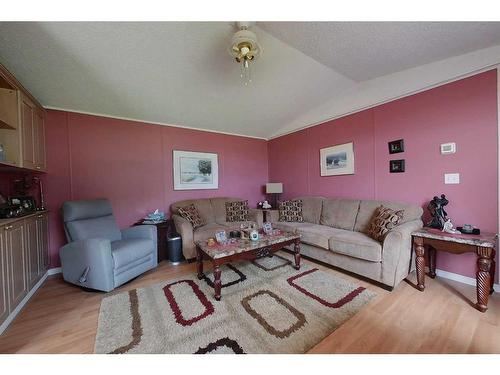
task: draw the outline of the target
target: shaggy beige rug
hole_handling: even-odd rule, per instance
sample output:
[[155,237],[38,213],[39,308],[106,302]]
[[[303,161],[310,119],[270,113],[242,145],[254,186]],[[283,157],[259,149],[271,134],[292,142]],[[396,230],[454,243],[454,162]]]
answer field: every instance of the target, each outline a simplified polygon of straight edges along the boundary
[[209,270],[204,280],[198,280],[195,275],[177,280],[170,280],[148,287],[113,295],[102,300],[95,346],[95,353],[304,353],[315,345],[355,314],[376,294],[333,275],[303,264],[298,272],[292,267],[289,254],[281,252],[271,258],[262,258],[253,262],[241,262],[222,267],[222,300],[217,302],[213,296],[213,275]]

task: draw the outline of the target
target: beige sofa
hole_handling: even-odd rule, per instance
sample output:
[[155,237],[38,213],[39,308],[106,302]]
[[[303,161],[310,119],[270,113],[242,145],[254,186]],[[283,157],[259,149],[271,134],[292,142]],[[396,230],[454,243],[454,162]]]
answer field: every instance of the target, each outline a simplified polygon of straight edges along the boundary
[[[232,201],[244,201],[240,198],[220,197],[222,198],[212,198],[192,200],[186,200],[173,203],[170,207],[173,219],[177,230],[182,238],[183,255],[187,259],[191,259],[196,257],[195,241],[207,239],[214,236],[215,231],[236,229],[240,228],[241,222],[226,222],[226,212],[225,203]],[[206,223],[204,226],[194,229],[189,221],[181,217],[178,213],[178,208],[190,205],[194,204],[198,211],[201,217]],[[249,220],[256,223],[260,228],[262,225],[262,211],[257,209],[250,209],[249,214]]]
[[[301,197],[303,204],[304,223],[278,222],[279,215],[277,209],[270,212],[270,220],[275,228],[301,233],[301,254],[382,283],[390,289],[394,287],[408,275],[410,266],[411,254],[411,233],[423,226],[421,218],[423,211],[421,207],[409,204],[392,202],[360,200],[334,199],[319,197]],[[375,209],[381,205],[394,209],[404,209],[404,215],[401,224],[389,232],[382,244],[365,234]]]

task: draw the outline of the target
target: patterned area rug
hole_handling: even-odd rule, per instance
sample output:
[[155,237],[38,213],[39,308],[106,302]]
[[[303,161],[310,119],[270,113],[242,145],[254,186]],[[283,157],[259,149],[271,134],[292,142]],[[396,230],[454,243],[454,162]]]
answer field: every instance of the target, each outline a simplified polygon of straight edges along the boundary
[[356,313],[376,295],[372,292],[335,276],[304,264],[298,271],[293,268],[289,254],[281,252],[270,258],[262,258],[253,262],[241,262],[221,267],[222,273],[222,298],[219,302],[214,299],[212,272],[206,270],[206,278],[200,281],[195,276],[166,281],[149,287],[113,295],[104,299],[101,304],[95,348],[95,353],[305,353]]

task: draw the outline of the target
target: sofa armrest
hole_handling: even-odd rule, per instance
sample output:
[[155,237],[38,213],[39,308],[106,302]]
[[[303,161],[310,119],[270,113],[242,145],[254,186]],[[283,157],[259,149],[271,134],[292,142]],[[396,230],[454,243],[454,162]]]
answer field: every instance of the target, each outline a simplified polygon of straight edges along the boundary
[[250,221],[253,221],[257,223],[258,227],[262,227],[263,221],[263,211],[259,209],[251,209],[253,208],[249,209],[249,216],[248,216]]
[[132,227],[121,230],[123,240],[124,239],[149,239],[153,240],[156,245],[157,239],[157,230],[156,226],[152,225],[138,225]]
[[279,210],[269,210],[267,213],[267,220],[272,223],[277,223],[279,220]]
[[63,278],[68,282],[85,287],[105,291],[110,291],[114,289],[114,264],[112,256],[111,245],[110,241],[106,239],[100,239],[98,238],[71,242],[60,249],[60,256],[63,273]]
[[196,248],[195,248],[193,232],[194,232],[193,227],[189,221],[179,215],[174,214],[172,216],[177,232],[181,235],[182,241],[182,248],[185,259],[192,259],[196,257]]
[[423,227],[423,223],[422,220],[418,219],[403,224],[396,227],[387,233],[383,243],[382,265],[383,269],[383,280],[390,285],[395,286],[408,275],[411,266],[410,262],[412,258],[412,240],[411,233]]

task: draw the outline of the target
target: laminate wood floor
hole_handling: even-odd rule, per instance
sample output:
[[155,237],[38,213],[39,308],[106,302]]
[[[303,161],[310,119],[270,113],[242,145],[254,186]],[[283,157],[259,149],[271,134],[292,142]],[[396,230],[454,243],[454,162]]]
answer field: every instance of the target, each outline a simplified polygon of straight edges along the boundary
[[[489,310],[483,314],[472,307],[476,297],[475,287],[440,278],[432,279],[426,277],[426,290],[422,293],[414,288],[415,274],[411,275],[391,293],[379,287],[336,270],[314,263],[315,266],[375,291],[378,295],[356,315],[315,346],[309,353],[500,353],[500,293],[495,293],[490,297]],[[64,282],[60,274],[49,277],[24,308],[11,325],[0,337],[0,353],[92,353],[96,334],[99,308],[101,300],[106,294],[86,291]],[[163,261],[158,268],[143,275],[113,292],[120,292],[195,273],[195,263],[175,266]]]

